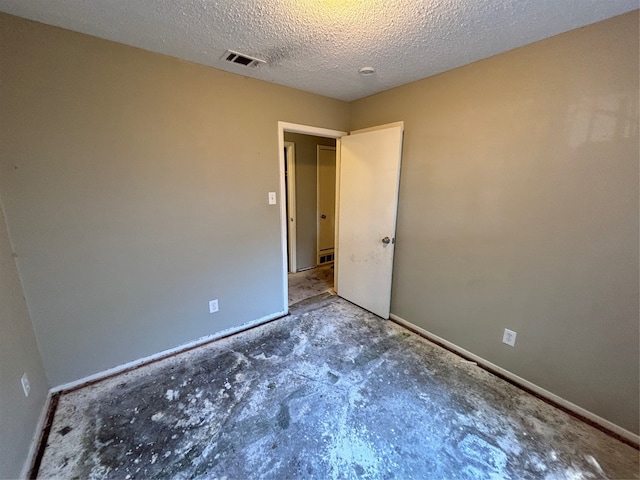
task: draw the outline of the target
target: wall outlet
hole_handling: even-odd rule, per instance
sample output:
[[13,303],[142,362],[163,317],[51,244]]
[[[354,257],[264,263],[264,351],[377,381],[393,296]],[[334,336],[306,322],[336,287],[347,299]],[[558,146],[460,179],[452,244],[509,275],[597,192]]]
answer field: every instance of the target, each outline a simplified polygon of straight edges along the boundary
[[210,313],[213,313],[218,312],[219,308],[217,299],[213,300],[210,300],[209,303],[209,309]]
[[505,328],[502,341],[506,344],[513,347],[515,346],[516,339],[517,333],[514,331]]
[[270,205],[275,205],[276,203],[276,192],[268,192],[268,200]]
[[28,377],[26,373],[23,373],[22,377],[21,378],[21,382],[24,393],[26,397],[28,397],[30,392],[30,385]]

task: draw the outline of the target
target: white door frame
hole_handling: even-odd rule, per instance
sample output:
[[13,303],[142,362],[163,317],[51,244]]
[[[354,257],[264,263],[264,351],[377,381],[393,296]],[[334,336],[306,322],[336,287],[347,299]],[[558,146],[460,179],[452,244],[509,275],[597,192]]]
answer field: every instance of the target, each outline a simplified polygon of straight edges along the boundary
[[[338,172],[339,164],[340,138],[348,134],[348,132],[280,121],[278,121],[278,137],[280,184],[280,203],[281,237],[282,267],[283,312],[288,313],[288,257],[287,224],[288,220],[286,210],[286,203],[282,199],[286,198],[285,173],[285,151],[284,132],[298,133],[315,136],[318,136],[336,139],[336,167]],[[336,213],[339,205],[339,183],[337,180],[336,185]],[[338,231],[337,214],[336,216],[336,240]],[[337,264],[334,264],[334,271],[337,271]]]
[[[288,271],[294,274],[297,270],[297,249],[296,251],[297,225],[296,196],[295,154],[295,143],[284,141],[287,180],[286,185],[287,195],[286,197],[285,214],[288,224],[287,230],[288,234]],[[289,216],[286,215],[287,205]]]

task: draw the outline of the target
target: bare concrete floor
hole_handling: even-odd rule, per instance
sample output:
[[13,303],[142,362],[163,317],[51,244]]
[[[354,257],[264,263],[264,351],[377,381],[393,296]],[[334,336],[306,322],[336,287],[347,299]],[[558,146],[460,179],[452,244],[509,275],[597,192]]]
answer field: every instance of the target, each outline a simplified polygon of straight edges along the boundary
[[331,291],[334,285],[334,271],[333,264],[330,264],[299,272],[288,275],[289,292],[288,296],[289,306],[306,299]]
[[638,451],[614,439],[391,322],[383,320],[335,296],[326,295],[318,301],[298,303],[289,316],[260,327],[61,396],[39,473],[40,478],[183,478],[260,479],[535,479],[638,478]]

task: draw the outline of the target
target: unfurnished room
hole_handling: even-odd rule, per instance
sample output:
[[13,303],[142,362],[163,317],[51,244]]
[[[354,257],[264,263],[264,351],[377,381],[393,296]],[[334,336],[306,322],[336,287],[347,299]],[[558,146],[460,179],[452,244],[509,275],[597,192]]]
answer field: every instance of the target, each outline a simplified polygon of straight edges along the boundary
[[0,479],[148,479],[640,479],[640,40],[638,0],[397,0],[175,0],[0,0]]

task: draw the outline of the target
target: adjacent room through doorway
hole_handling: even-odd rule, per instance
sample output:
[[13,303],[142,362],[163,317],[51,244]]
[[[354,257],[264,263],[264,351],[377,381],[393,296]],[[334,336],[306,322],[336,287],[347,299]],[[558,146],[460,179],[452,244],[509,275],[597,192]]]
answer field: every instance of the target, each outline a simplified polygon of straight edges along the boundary
[[285,155],[284,164],[285,174],[287,229],[288,281],[288,304],[291,305],[320,294],[334,291],[335,219],[336,179],[336,139],[285,131],[284,135]]

